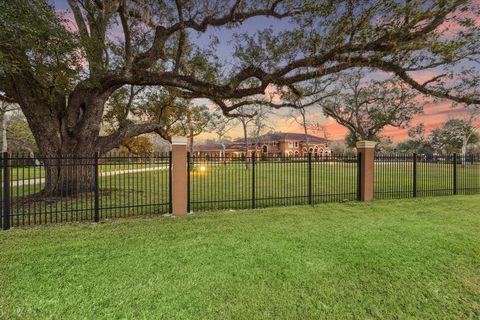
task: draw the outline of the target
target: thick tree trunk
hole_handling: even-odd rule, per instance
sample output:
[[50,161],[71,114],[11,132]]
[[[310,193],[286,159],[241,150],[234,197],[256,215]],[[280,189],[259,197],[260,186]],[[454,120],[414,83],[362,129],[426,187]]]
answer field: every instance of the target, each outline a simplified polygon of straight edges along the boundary
[[39,159],[45,170],[45,186],[39,195],[47,197],[57,197],[74,196],[80,193],[93,191],[94,185],[94,158],[95,152],[103,152],[99,145],[99,136],[102,116],[105,102],[109,95],[104,94],[100,95],[88,90],[80,90],[71,94],[67,103],[66,99],[59,97],[51,103],[42,105],[42,101],[28,101],[20,104],[36,141],[39,151]]
[[41,193],[42,196],[55,197],[75,196],[81,193],[94,191],[95,171],[93,159],[47,159],[49,160],[44,160],[46,177],[45,180],[45,186]]
[[160,130],[160,124],[138,125],[133,124],[120,128],[117,132],[105,137],[100,137],[100,132],[105,103],[112,93],[121,86],[112,79],[94,86],[88,81],[78,84],[67,98],[64,94],[41,85],[30,75],[16,80],[8,91],[8,95],[18,102],[26,118],[39,150],[38,160],[45,168],[45,186],[41,196],[73,196],[80,193],[92,191],[94,186],[94,156],[96,152],[104,153],[110,150],[128,138],[144,133]]
[[57,197],[74,196],[84,192],[91,192],[94,190],[95,158],[95,154],[98,150],[96,143],[96,137],[92,136],[88,140],[83,131],[79,133],[67,139],[63,139],[61,144],[54,147],[54,152],[46,151],[52,149],[52,145],[48,148],[41,144],[39,144],[40,155],[39,159],[43,166],[45,171],[45,186],[41,193],[42,196]]

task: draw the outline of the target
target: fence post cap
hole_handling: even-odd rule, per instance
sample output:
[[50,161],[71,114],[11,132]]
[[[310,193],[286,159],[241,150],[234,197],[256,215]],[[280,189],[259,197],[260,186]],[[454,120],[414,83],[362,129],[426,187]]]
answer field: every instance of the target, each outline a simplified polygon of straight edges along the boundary
[[377,144],[377,142],[376,141],[372,141],[362,140],[357,142],[356,145],[357,148],[366,148],[366,149],[370,148],[374,149]]
[[187,137],[179,136],[176,136],[172,137],[172,145],[187,145]]

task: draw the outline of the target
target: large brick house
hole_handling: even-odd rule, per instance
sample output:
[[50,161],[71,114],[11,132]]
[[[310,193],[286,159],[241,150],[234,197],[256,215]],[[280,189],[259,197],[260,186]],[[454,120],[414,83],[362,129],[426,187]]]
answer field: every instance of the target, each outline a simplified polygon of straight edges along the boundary
[[[264,155],[275,157],[288,156],[292,157],[305,156],[310,152],[317,157],[327,156],[331,153],[330,146],[331,141],[326,139],[311,135],[308,135],[308,143],[304,134],[298,133],[275,132],[263,135],[258,138],[258,144],[254,141],[249,141],[248,156],[253,155],[256,151],[256,155],[260,157]],[[200,157],[221,157],[223,148],[225,152],[225,157],[240,157],[245,156],[245,147],[243,139],[238,139],[230,143],[223,146],[220,144],[209,144],[197,145],[193,147],[193,155]]]

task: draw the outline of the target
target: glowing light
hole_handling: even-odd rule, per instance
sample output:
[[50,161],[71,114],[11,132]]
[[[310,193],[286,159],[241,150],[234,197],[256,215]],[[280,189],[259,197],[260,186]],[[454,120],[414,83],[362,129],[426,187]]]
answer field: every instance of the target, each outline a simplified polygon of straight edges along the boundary
[[205,172],[206,171],[206,167],[204,166],[200,166],[199,170],[202,172]]

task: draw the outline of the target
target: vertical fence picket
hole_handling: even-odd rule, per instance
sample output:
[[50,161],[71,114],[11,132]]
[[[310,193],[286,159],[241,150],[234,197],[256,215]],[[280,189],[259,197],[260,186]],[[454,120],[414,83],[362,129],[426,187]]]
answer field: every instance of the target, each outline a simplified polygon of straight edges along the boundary
[[415,153],[413,153],[413,174],[412,181],[413,193],[413,197],[417,197],[417,154]]
[[453,156],[453,194],[456,195],[457,195],[458,190],[457,189],[457,181],[458,183],[457,174],[457,153],[454,153]]
[[311,205],[312,205],[312,154],[310,151],[308,154],[308,204]]
[[99,222],[99,210],[100,212],[99,203],[99,163],[98,159],[99,155],[98,152],[95,152],[94,159],[94,222]]
[[255,209],[256,207],[256,193],[255,186],[256,188],[255,177],[255,170],[256,156],[254,152],[252,155],[252,187],[251,185],[252,191],[252,209]]
[[361,199],[361,186],[362,180],[361,175],[362,157],[362,153],[360,152],[358,152],[356,156],[357,164],[357,201],[360,201]]
[[190,194],[191,190],[191,166],[191,162],[192,160],[190,152],[187,152],[187,213],[190,213],[191,211],[191,198]]
[[10,229],[10,196],[9,169],[9,156],[7,152],[4,152],[3,155],[3,221],[2,230],[6,230]]

